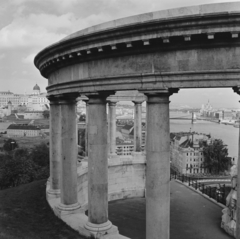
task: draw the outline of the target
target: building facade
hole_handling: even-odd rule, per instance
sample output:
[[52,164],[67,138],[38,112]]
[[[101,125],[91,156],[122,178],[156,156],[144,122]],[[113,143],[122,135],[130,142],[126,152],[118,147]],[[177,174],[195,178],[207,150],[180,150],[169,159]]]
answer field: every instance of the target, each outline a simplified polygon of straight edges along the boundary
[[182,174],[187,174],[206,173],[206,169],[204,167],[204,163],[203,148],[201,143],[204,141],[208,143],[209,143],[210,137],[209,135],[194,133],[196,132],[182,132],[178,133],[171,133],[170,152],[170,158],[172,167]]
[[8,126],[7,131],[7,135],[11,136],[20,137],[24,136],[29,137],[35,137],[40,135],[41,131],[39,127],[32,125],[26,125],[12,124]]

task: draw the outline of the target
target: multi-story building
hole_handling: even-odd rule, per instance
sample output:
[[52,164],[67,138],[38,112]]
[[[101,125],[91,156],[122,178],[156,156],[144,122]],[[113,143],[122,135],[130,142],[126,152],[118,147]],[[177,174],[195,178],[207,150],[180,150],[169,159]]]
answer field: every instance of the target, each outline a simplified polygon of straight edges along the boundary
[[116,154],[119,155],[131,155],[134,149],[134,142],[131,140],[122,140],[118,138],[116,140]]
[[13,109],[15,109],[20,105],[25,105],[27,108],[27,110],[34,111],[42,111],[48,108],[49,102],[47,98],[46,97],[46,93],[41,93],[40,88],[37,84],[33,87],[33,92],[30,94],[15,94],[9,91],[0,92],[0,108],[6,108],[8,107],[8,103],[11,102]]
[[183,174],[205,173],[206,171],[204,167],[204,160],[202,144],[204,140],[207,143],[211,142],[210,141],[210,135],[196,133],[194,132],[182,132],[178,133],[171,133],[170,154],[171,165],[178,171]]
[[41,129],[38,127],[34,125],[25,125],[15,124],[11,124],[7,129],[7,135],[12,136],[19,137],[24,136],[31,137],[35,137],[40,135]]

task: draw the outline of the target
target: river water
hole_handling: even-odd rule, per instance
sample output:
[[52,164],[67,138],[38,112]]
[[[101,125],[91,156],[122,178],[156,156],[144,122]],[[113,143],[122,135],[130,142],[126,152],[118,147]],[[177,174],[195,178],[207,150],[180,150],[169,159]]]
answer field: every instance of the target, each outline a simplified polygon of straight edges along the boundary
[[202,120],[198,120],[193,124],[192,125],[190,120],[170,120],[170,132],[189,132],[191,127],[191,131],[199,132],[200,133],[211,134],[211,137],[218,139],[222,139],[224,144],[228,145],[228,150],[229,156],[233,157],[237,157],[238,153],[238,142],[239,128],[236,128],[231,125],[226,125]]

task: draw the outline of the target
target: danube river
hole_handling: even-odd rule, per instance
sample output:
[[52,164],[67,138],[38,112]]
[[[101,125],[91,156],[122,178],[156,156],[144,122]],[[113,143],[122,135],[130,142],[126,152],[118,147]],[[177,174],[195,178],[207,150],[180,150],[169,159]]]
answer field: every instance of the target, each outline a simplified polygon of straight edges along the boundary
[[218,139],[222,139],[224,144],[228,145],[228,150],[229,156],[233,157],[237,157],[238,153],[238,142],[239,128],[236,128],[231,125],[226,125],[202,120],[198,120],[193,124],[191,124],[191,120],[170,120],[170,132],[189,132],[191,127],[191,131],[199,132],[200,133],[211,134],[211,137]]

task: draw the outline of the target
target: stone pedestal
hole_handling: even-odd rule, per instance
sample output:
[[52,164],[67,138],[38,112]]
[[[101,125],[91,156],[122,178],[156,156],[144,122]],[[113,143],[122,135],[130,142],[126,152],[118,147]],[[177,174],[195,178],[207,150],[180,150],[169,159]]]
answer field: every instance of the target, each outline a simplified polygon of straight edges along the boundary
[[88,95],[89,101],[88,114],[89,112],[88,129],[88,147],[89,151],[88,158],[88,222],[84,227],[93,233],[97,231],[98,232],[109,230],[113,226],[108,219],[108,157],[107,134],[107,124],[106,103],[106,99],[108,95],[101,95],[98,94],[94,95]]
[[76,125],[76,99],[79,94],[65,94],[60,97],[59,103],[61,106],[61,128],[62,126],[61,135],[61,146],[62,150],[61,165],[61,201],[58,207],[59,210],[68,212],[73,211],[79,208],[81,206],[78,204],[77,181],[77,154],[78,150],[77,148]]
[[60,195],[60,175],[61,153],[62,150],[61,145],[61,108],[59,104],[58,97],[48,97],[48,98],[50,102],[50,175],[49,186],[50,186],[47,192],[48,196],[51,197],[59,197]]
[[148,96],[147,103],[148,110],[147,125],[147,134],[146,157],[147,161],[146,180],[146,239],[169,239],[170,217],[170,141],[169,118],[169,98],[170,94],[168,90],[161,90],[163,91],[144,93]]

